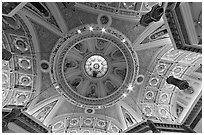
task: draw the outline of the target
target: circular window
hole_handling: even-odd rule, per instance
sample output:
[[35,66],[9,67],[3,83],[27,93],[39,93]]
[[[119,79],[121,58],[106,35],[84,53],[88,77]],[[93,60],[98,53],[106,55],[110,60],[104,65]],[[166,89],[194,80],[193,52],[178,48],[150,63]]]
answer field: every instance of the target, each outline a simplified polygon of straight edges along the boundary
[[43,70],[47,70],[49,67],[50,66],[46,63],[41,63],[41,66]]
[[[59,86],[58,92],[64,95],[65,98],[72,103],[78,106],[86,108],[93,108],[98,109],[98,106],[105,107],[113,105],[118,101],[123,98],[123,93],[126,93],[127,89],[125,89],[127,84],[134,84],[137,76],[138,70],[138,60],[137,56],[132,47],[129,40],[125,36],[119,32],[111,28],[103,28],[97,25],[91,25],[91,30],[89,25],[74,29],[75,35],[72,33],[67,35],[62,39],[61,39],[53,50],[54,52],[50,59],[50,71],[50,75],[53,83]],[[80,34],[76,31],[80,30],[82,32]],[[117,33],[118,37],[112,34]],[[125,42],[122,40],[125,39]]]
[[85,113],[90,114],[96,113],[95,112],[95,110],[91,108],[86,108],[85,111]]
[[102,14],[100,14],[97,19],[98,24],[102,26],[110,26],[112,22],[112,20],[111,16]]
[[144,76],[142,75],[138,75],[136,81],[136,82],[138,85],[142,84],[144,80]]
[[41,71],[45,72],[49,72],[50,66],[49,67],[49,62],[45,60],[41,60],[40,65],[41,67]]
[[137,78],[137,82],[141,83],[142,82],[144,78],[140,76],[140,77]]
[[101,16],[100,20],[101,24],[105,25],[108,24],[109,20],[108,16],[104,15],[102,16]]

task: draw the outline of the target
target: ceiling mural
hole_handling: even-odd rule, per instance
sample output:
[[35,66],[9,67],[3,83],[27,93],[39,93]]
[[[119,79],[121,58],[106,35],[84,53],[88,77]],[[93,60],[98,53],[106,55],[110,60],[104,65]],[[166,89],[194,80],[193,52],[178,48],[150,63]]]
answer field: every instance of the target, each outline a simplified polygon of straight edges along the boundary
[[[23,6],[18,3],[11,8],[22,6],[14,15],[8,13],[12,11],[7,11],[8,5],[4,4],[5,12],[2,18],[2,48],[11,52],[12,56],[9,61],[2,60],[2,109],[8,111],[17,106],[24,109],[32,118],[46,126],[52,133],[119,133],[129,129],[142,122],[150,120],[156,123],[179,124],[184,122],[200,97],[202,90],[202,54],[189,51],[175,49],[170,39],[169,32],[163,19],[157,22],[153,22],[147,27],[140,25],[139,21],[141,17],[151,10],[154,5],[162,5],[162,2],[97,2],[93,3],[87,2],[63,2],[59,3],[39,2],[27,2]],[[181,90],[174,85],[166,83],[166,79],[171,76],[183,80],[187,80],[191,87],[189,89]]]

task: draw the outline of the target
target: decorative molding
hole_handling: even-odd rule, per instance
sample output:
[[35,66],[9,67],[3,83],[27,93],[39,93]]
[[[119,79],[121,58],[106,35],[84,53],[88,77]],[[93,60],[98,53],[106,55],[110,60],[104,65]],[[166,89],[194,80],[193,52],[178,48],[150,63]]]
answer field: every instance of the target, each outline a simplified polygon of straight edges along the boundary
[[[34,28],[33,28],[31,23],[27,17],[23,14],[21,13],[23,12],[19,11],[18,14],[20,17],[21,18],[22,18],[25,24],[28,28],[29,33],[30,31],[30,36],[33,43],[34,50],[33,53],[32,51],[33,55],[37,52],[39,52],[39,44],[38,40],[36,36],[36,33],[34,32]],[[36,74],[37,72],[36,80],[36,84],[37,84],[35,88],[36,94],[37,96],[40,92],[41,80],[41,72],[38,70],[40,69],[39,65],[40,67],[39,63],[36,63],[36,70],[37,68]],[[33,100],[30,104],[28,108],[28,112],[36,102],[37,100],[37,98]],[[40,61],[40,55],[35,55],[36,61]]]

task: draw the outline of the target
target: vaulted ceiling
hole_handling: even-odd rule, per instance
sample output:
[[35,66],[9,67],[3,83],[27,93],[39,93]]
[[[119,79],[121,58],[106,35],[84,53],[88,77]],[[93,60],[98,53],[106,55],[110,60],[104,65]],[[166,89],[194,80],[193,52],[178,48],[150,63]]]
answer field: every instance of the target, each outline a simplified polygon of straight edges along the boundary
[[[11,17],[4,15],[2,18],[2,47],[12,52],[13,55],[11,61],[2,61],[2,87],[3,94],[2,96],[3,108],[9,110],[15,105],[27,107],[26,112],[47,126],[52,128],[52,132],[119,132],[125,130],[142,121],[149,119],[156,122],[167,123],[182,123],[187,117],[201,95],[202,71],[202,55],[198,53],[181,50],[175,50],[172,45],[166,26],[162,18],[159,22],[152,23],[148,26],[144,27],[139,24],[139,20],[143,14],[147,13],[156,2],[125,2],[81,3],[32,3],[27,3]],[[172,75],[181,79],[188,80],[193,89],[193,93],[188,93],[185,91],[181,91],[176,87],[165,82],[166,78]]]

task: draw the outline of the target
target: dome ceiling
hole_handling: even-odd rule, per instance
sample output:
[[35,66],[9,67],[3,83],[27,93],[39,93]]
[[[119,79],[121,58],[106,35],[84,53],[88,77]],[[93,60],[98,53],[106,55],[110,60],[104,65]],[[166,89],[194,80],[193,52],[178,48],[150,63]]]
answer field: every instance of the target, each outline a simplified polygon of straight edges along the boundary
[[[3,16],[2,21],[3,30],[2,39],[2,47],[12,52],[13,55],[11,61],[2,61],[2,86],[3,93],[2,97],[3,109],[10,109],[15,105],[27,108],[26,112],[34,117],[53,130],[51,132],[82,132],[86,133],[93,132],[120,132],[129,128],[145,120],[150,119],[157,122],[174,123],[182,123],[188,115],[190,110],[201,95],[201,85],[202,75],[201,64],[202,55],[197,53],[179,50],[174,50],[166,28],[163,19],[146,27],[139,25],[139,19],[141,15],[151,10],[151,7],[157,3],[151,2],[136,3],[130,2],[111,3],[28,3],[14,15],[11,17]],[[165,79],[172,75],[181,79],[188,80],[193,89],[192,93],[181,91],[176,87],[166,83]]]
[[52,73],[50,75],[57,91],[65,95],[67,100],[71,102],[75,102],[75,105],[82,107],[101,108],[107,107],[112,105],[129,93],[128,88],[127,90],[128,85],[133,85],[138,72],[138,59],[136,54],[133,49],[128,40],[124,35],[113,29],[109,28],[104,28],[100,26],[94,25],[89,25],[76,28],[64,37],[58,42],[53,50],[53,54],[50,58],[51,65],[51,69]]

